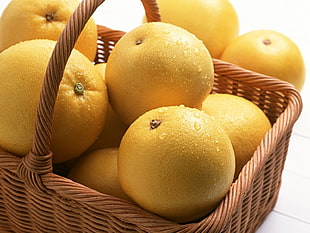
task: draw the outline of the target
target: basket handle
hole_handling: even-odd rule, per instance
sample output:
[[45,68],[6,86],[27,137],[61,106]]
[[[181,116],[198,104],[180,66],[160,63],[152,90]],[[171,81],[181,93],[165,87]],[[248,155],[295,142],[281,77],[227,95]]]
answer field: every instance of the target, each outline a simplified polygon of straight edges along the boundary
[[[58,40],[52,54],[47,67],[40,95],[36,118],[32,150],[23,159],[18,169],[20,175],[27,179],[27,177],[32,176],[35,174],[46,174],[52,171],[52,154],[50,150],[51,136],[52,123],[54,106],[56,101],[57,94],[66,64],[70,55],[79,36],[85,25],[95,11],[105,0],[83,0],[71,16],[64,30]],[[145,10],[147,19],[149,21],[160,21],[159,11],[156,0],[141,0]],[[32,171],[32,175],[28,173]],[[119,37],[123,35],[120,33]]]

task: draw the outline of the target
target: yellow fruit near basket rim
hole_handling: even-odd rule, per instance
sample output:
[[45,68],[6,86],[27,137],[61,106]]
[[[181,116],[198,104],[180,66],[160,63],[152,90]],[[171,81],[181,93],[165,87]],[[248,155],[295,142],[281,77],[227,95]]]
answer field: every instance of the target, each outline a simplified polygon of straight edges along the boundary
[[198,109],[181,106],[162,107],[148,111],[134,121],[124,135],[119,148],[118,171],[121,187],[128,196],[144,209],[171,220],[178,222],[188,222],[206,215],[216,207],[228,191],[232,182],[235,170],[235,160],[232,145],[226,133],[215,119]]
[[90,152],[96,150],[105,148],[110,147],[118,147],[120,144],[122,138],[128,127],[128,126],[123,123],[115,113],[109,104],[107,112],[105,123],[101,133],[96,140],[87,151]]
[[250,160],[262,139],[271,127],[270,121],[262,110],[252,102],[242,97],[229,94],[210,94],[205,100],[202,108],[206,113],[215,117],[221,124],[227,133],[231,141],[234,150],[236,161],[236,167],[235,178],[237,178],[244,165]]
[[[34,39],[44,39],[57,40],[60,34],[63,30],[69,18],[80,2],[79,0],[12,0],[4,10],[0,19],[0,51],[1,51],[19,42]],[[97,49],[97,27],[92,17],[86,25],[77,42],[75,47],[92,61],[94,60]]]
[[239,26],[238,16],[232,4],[227,0],[178,0],[177,2],[174,0],[158,0],[158,3],[162,21],[164,22],[171,23],[184,28],[195,34],[198,38],[202,40],[208,49],[212,57],[219,58],[225,48],[234,38],[238,36]]
[[145,112],[157,107],[183,104],[186,106],[200,108],[203,100],[210,92],[212,88],[214,80],[214,70],[212,60],[207,49],[200,40],[192,34],[181,28],[170,24],[158,22],[146,23],[132,30],[126,34],[116,43],[115,47],[111,53],[106,66],[106,82],[110,99],[111,106],[124,123],[129,124]]
[[97,63],[99,64],[95,64],[95,67],[100,74],[103,79],[105,80],[105,73],[106,67],[106,63]]
[[287,36],[279,32],[272,30],[253,30],[238,37],[229,44],[223,53],[221,57],[222,60],[230,62],[242,67],[256,72],[275,77],[293,84],[297,90],[301,91],[304,84],[306,72],[305,66],[302,54],[296,44]]
[[[109,103],[106,116],[106,120],[103,128],[101,133],[94,143],[87,151],[90,152],[99,149],[110,147],[118,147],[123,136],[128,126],[123,123],[120,119],[115,113]],[[99,72],[103,79],[105,79],[105,73],[106,63],[100,63],[95,65],[95,66]]]
[[130,199],[122,190],[119,183],[118,176],[117,162],[118,152],[118,147],[111,147],[113,148],[108,148],[96,150],[90,153],[83,155],[73,166],[69,173],[68,177],[78,183],[82,184],[99,192],[107,194],[130,201]]
[[[83,152],[93,143],[100,133],[104,125],[108,102],[107,90],[104,81],[97,71],[94,65],[81,53],[74,49],[69,59],[59,88],[53,117],[51,149],[53,153],[53,162],[58,163],[66,161],[78,156]],[[0,146],[6,150],[17,155],[22,156],[26,155],[30,150],[32,145],[36,112],[36,108],[38,104],[41,87],[49,59],[56,43],[55,41],[47,40],[30,40],[14,45],[0,53],[0,82],[3,89],[0,93],[0,108],[4,110],[0,115]]]

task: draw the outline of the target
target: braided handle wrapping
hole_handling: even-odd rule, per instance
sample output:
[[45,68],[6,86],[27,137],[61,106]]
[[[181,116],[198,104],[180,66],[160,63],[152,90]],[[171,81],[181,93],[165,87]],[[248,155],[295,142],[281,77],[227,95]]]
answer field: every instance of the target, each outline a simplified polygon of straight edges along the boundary
[[[30,153],[24,157],[21,164],[18,169],[21,176],[25,178],[25,180],[29,180],[29,176],[34,176],[32,173],[39,175],[42,174],[46,174],[52,171],[52,154],[50,149],[53,114],[53,112],[60,83],[65,69],[66,64],[77,40],[87,22],[95,11],[105,0],[83,0],[71,16],[64,30],[58,40],[52,54],[47,67],[40,95],[39,105],[38,103],[32,149]],[[147,19],[149,21],[160,21],[159,11],[157,5],[156,0],[141,0],[145,10]],[[98,26],[98,34],[106,33],[107,37],[111,36],[114,41],[116,41],[125,33],[120,31],[114,31],[108,28],[102,26]],[[32,179],[36,181],[40,179]],[[31,185],[37,186],[35,183]]]

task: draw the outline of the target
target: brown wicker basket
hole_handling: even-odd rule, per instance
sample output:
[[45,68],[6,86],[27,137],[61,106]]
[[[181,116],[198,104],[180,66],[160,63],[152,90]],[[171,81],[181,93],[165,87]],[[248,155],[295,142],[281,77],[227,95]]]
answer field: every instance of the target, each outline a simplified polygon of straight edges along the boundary
[[[0,232],[27,232],[31,233],[56,232],[68,233],[73,232],[210,232],[254,232],[272,209],[276,202],[281,182],[281,176],[285,161],[293,125],[300,115],[302,107],[301,97],[293,86],[279,80],[248,71],[219,60],[214,60],[215,76],[214,93],[229,93],[247,98],[260,107],[266,114],[273,125],[272,129],[267,133],[251,159],[243,169],[238,178],[232,185],[229,192],[217,208],[209,215],[199,221],[186,224],[179,224],[163,219],[125,201],[111,196],[99,193],[82,185],[76,183],[53,172],[52,159],[52,154],[49,149],[53,106],[66,62],[77,38],[85,24],[95,10],[104,0],[87,0],[82,2],[69,21],[67,26],[58,42],[48,66],[44,83],[41,92],[32,150],[25,158],[21,158],[0,149]],[[98,25],[99,38],[97,62],[102,62],[106,60],[115,43],[125,32],[111,30]],[[149,21],[159,21],[159,16],[155,0],[143,0]]]

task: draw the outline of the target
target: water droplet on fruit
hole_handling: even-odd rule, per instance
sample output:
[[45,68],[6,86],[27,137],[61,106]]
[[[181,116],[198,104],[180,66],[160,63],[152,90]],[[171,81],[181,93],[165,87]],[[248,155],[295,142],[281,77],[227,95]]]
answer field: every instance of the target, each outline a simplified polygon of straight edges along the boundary
[[165,133],[163,133],[159,135],[159,139],[164,139],[165,138],[167,134]]
[[218,147],[216,147],[216,151],[219,152],[220,150],[220,148]]
[[198,48],[194,48],[194,53],[197,54],[199,53],[199,49]]
[[158,112],[161,113],[167,112],[168,108],[167,107],[163,107],[159,109]]
[[170,30],[168,29],[164,29],[163,32],[165,34],[169,34],[170,32]]
[[200,118],[201,116],[199,112],[194,112],[194,116],[197,118]]
[[194,122],[194,128],[197,132],[198,131],[201,129],[201,124],[197,122]]
[[198,71],[199,73],[202,72],[202,67],[200,66],[198,66]]
[[189,56],[189,55],[188,51],[184,50],[183,53],[183,55],[185,58]]

